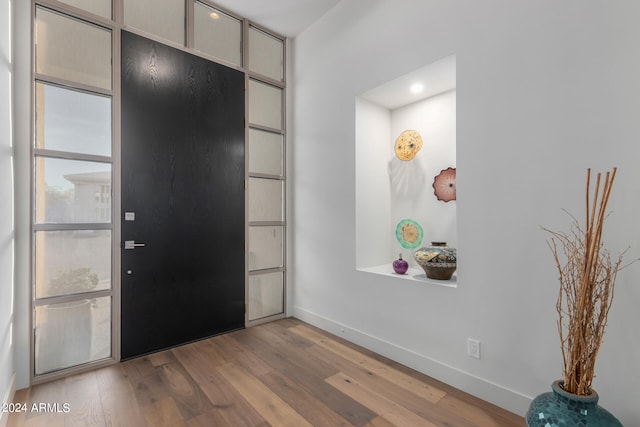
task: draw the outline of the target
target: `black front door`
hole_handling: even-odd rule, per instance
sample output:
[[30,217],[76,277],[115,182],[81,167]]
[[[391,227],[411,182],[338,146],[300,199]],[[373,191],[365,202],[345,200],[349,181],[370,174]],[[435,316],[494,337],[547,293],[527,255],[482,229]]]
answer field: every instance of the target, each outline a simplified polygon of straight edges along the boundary
[[122,31],[122,196],[121,357],[125,359],[232,330],[244,327],[245,277],[244,250],[245,210],[244,185],[244,74],[238,71],[127,32]]

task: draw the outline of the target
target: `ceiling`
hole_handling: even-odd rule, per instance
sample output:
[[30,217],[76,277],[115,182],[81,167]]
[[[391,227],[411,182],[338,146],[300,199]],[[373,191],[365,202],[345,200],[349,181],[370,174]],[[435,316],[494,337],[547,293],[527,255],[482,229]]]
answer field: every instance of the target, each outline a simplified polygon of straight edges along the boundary
[[[456,56],[452,55],[410,72],[384,84],[369,90],[359,96],[360,97],[391,110],[425,99],[456,88]],[[415,93],[411,91],[412,86],[417,84],[421,85],[422,89]]]
[[307,28],[341,0],[213,0],[214,4],[241,17],[246,18],[274,32],[287,37],[295,37]]
[[[342,0],[211,0],[219,7],[240,17],[247,18],[255,23],[283,36],[294,38],[319,19]],[[368,100],[391,110],[456,88],[456,64],[455,55],[432,63],[368,91],[360,96]],[[414,83],[421,83],[425,88],[419,93],[411,93],[409,89]]]

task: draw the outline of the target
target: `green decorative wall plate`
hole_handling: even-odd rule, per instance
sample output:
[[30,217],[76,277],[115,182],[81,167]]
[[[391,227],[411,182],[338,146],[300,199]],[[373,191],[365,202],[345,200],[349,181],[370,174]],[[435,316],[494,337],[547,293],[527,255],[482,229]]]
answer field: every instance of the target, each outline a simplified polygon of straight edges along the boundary
[[423,238],[423,230],[420,224],[411,219],[403,219],[397,224],[396,231],[396,237],[398,241],[404,248],[411,249],[418,247],[421,243]]

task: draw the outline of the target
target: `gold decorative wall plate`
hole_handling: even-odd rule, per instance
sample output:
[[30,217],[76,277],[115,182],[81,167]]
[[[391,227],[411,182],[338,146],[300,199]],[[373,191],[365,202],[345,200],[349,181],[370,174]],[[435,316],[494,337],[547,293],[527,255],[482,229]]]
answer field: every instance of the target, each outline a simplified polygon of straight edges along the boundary
[[421,135],[415,130],[404,130],[396,140],[394,146],[396,155],[400,160],[407,161],[411,161],[422,147],[423,143]]

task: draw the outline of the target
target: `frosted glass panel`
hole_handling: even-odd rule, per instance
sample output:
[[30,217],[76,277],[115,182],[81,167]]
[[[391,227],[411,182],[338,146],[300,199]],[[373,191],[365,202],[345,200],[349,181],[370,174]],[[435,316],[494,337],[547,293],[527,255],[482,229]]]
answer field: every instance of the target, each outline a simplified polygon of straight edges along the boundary
[[249,129],[249,173],[261,173],[282,176],[284,172],[283,167],[284,162],[283,135],[254,129]]
[[185,26],[185,9],[184,0],[124,0],[124,18],[125,24],[172,41],[184,46]]
[[109,19],[111,18],[111,0],[59,0],[65,3],[71,5],[84,10]]
[[37,375],[109,357],[111,353],[111,297],[106,297],[86,299],[65,303],[48,305],[36,307],[35,314],[35,370]]
[[249,87],[249,117],[250,123],[264,126],[276,129],[281,130],[283,126],[282,118],[283,102],[282,90],[276,87],[259,82],[254,80],[250,80]]
[[109,289],[111,285],[111,230],[72,230],[70,231],[39,231],[35,233],[36,242],[35,247],[35,268],[36,298],[75,294],[97,290]]
[[105,89],[111,89],[111,32],[102,28],[43,9],[37,7],[36,14],[36,72]]
[[195,38],[194,45],[195,49],[232,63],[238,65],[242,65],[242,23],[241,21],[219,11],[196,2],[194,12]]
[[36,184],[36,223],[109,223],[111,219],[111,164],[50,158],[36,157]]
[[284,78],[283,68],[284,70],[284,45],[283,41],[252,27],[249,31],[249,66],[250,70],[282,82]]
[[263,226],[259,227],[249,227],[249,270],[256,270],[281,267],[283,266],[283,227],[279,226]]
[[254,320],[284,312],[284,297],[283,293],[284,285],[282,272],[271,273],[249,276],[249,293],[248,316],[249,320]]
[[111,156],[111,99],[107,97],[86,93],[45,84],[36,83],[36,147],[71,152]]
[[249,178],[249,208],[248,221],[283,221],[283,198],[284,182],[280,180],[256,178]]

